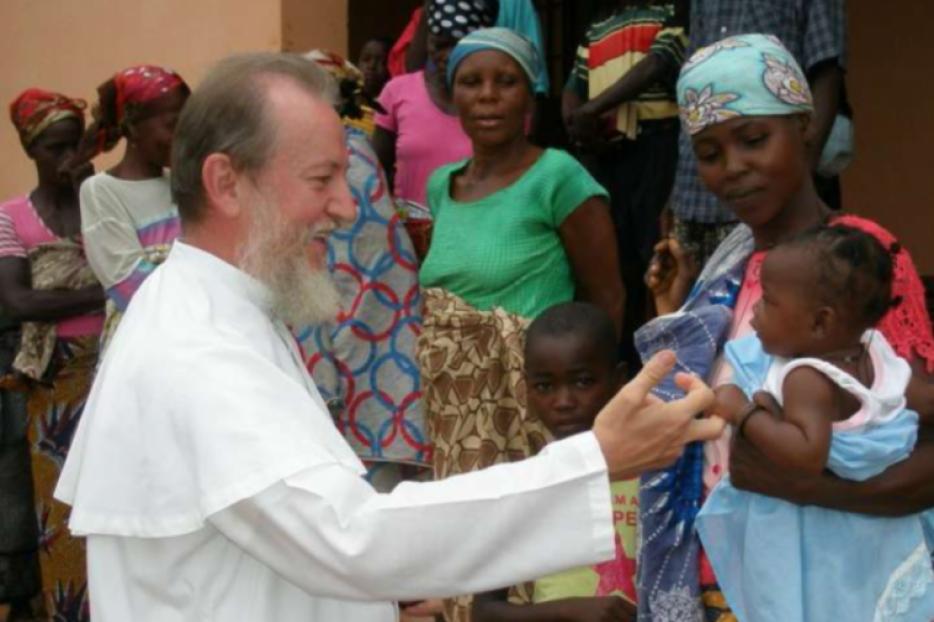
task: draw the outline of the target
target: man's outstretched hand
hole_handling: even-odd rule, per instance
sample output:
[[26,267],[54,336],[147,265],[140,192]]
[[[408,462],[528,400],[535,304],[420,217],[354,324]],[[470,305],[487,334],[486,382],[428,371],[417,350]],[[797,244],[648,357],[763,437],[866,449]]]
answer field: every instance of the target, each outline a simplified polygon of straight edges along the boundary
[[683,398],[666,403],[649,393],[675,366],[675,354],[669,350],[654,354],[635,378],[625,385],[598,414],[593,429],[606,460],[611,478],[615,480],[634,477],[647,470],[663,467],[673,463],[681,454],[687,442],[719,439],[727,422],[718,417],[696,418],[714,403],[714,393],[700,378],[686,374],[678,374],[674,380],[687,393]]

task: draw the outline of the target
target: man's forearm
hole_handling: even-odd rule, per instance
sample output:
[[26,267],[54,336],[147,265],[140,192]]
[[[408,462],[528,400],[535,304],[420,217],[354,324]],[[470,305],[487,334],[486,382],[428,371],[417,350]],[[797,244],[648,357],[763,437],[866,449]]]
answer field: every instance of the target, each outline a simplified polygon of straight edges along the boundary
[[649,54],[635,65],[622,77],[589,103],[596,115],[603,114],[634,98],[650,86],[664,78],[668,69],[666,62],[662,57],[656,54]]

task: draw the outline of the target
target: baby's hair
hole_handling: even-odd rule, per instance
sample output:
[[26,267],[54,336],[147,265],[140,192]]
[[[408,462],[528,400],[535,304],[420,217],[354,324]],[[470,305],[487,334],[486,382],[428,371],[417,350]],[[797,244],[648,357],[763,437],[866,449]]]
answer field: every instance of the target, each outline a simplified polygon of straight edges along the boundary
[[571,334],[587,341],[605,358],[606,363],[615,368],[619,362],[618,344],[614,327],[609,315],[601,308],[589,303],[579,302],[568,302],[555,305],[547,309],[535,319],[527,329],[525,350],[527,354],[532,344],[541,337],[558,337]]
[[817,295],[824,301],[838,309],[845,309],[850,317],[864,328],[874,327],[891,308],[901,301],[892,298],[892,290],[894,255],[901,251],[897,243],[886,249],[873,235],[855,228],[839,225],[827,225],[810,230],[788,241],[782,246],[802,248],[816,253],[814,265],[817,275]]

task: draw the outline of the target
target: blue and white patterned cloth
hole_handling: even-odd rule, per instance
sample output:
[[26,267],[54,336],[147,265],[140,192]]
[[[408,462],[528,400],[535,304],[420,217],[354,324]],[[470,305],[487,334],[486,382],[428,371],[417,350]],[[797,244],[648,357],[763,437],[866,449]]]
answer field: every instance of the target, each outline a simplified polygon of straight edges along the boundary
[[[691,53],[727,37],[750,33],[766,33],[778,37],[796,59],[807,75],[819,64],[834,59],[842,67],[846,67],[846,9],[844,0],[692,0],[690,13]],[[704,185],[698,176],[697,167],[689,135],[682,131],[679,146],[679,157],[672,200],[674,216],[684,221],[706,223],[720,223],[736,221],[735,217]]]
[[[711,493],[696,520],[698,533],[728,603],[740,622],[814,622],[836,620],[851,622],[927,622],[934,618],[934,576],[925,531],[926,515],[916,515],[898,518],[871,517],[810,506],[800,506],[775,498],[741,491],[732,486],[727,475]],[[871,391],[843,371],[823,361],[812,359],[780,360],[768,356],[755,334],[729,342],[724,352],[734,371],[734,381],[749,395],[763,388],[780,400],[784,378],[796,367],[813,367],[859,399],[863,408],[849,419],[834,424],[827,467],[841,478],[865,480],[908,457],[916,442],[918,415],[905,409],[904,390],[912,371],[878,332],[869,330],[864,340],[874,361],[876,380]]]
[[[639,500],[642,541],[638,565],[638,620],[654,622],[694,622],[701,619],[699,576],[699,542],[693,525],[700,507],[702,494],[703,444],[693,442],[672,467],[643,474]],[[637,331],[634,342],[644,361],[661,349],[673,349],[677,358],[676,369],[652,392],[667,401],[684,395],[674,383],[674,372],[692,373],[708,379],[719,352],[727,338],[747,262],[755,249],[751,229],[739,224],[716,251],[705,267],[682,308],[676,313],[655,318]]]

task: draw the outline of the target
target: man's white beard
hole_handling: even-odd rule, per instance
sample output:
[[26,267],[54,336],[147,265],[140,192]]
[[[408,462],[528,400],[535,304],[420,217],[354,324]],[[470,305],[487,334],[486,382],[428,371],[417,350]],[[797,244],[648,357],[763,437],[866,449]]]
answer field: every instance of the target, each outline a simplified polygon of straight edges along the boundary
[[252,224],[250,234],[239,253],[239,267],[265,285],[271,292],[272,313],[292,328],[318,324],[335,319],[340,307],[340,296],[326,268],[313,268],[309,263],[306,253],[307,246],[317,233],[317,229],[298,227],[289,223],[281,216],[279,208],[273,201],[260,198],[252,205]]

